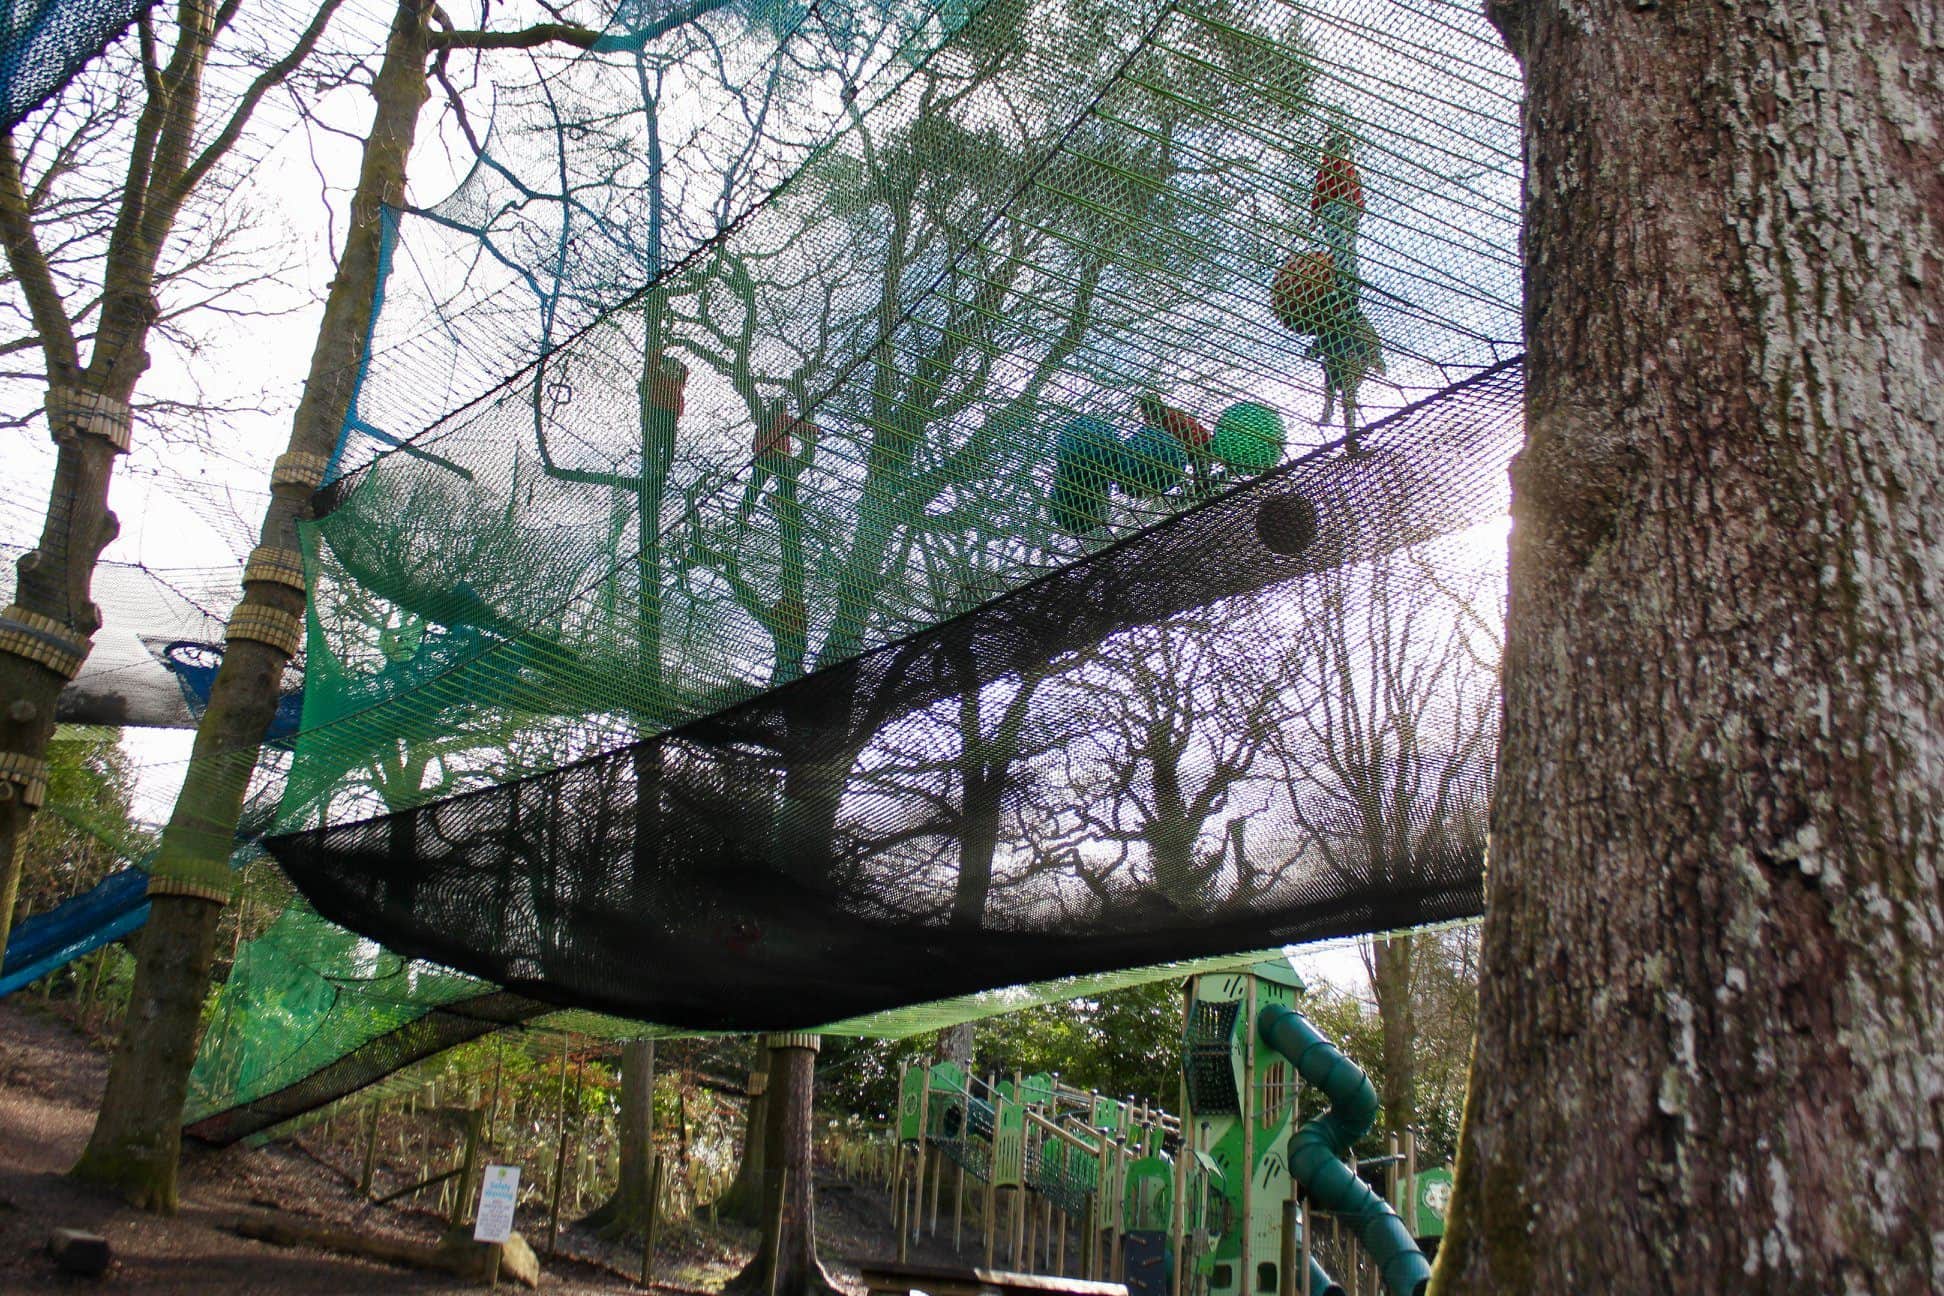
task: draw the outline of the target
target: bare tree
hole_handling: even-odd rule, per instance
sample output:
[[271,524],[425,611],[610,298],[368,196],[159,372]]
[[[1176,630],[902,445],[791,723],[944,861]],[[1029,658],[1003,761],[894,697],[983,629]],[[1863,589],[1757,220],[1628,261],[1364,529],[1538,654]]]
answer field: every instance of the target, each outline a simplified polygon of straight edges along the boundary
[[[1248,816],[1238,799],[1254,786],[1250,809],[1266,805],[1262,759],[1271,749],[1280,715],[1281,687],[1272,673],[1245,662],[1254,635],[1227,633],[1228,609],[1216,608],[1161,624],[1127,631],[1089,653],[1061,682],[1086,702],[1086,737],[1065,746],[1065,777],[1054,784],[1071,788],[1065,856],[1102,904],[1154,903],[1197,920],[1230,906],[1246,907],[1262,881],[1250,859],[1243,825]],[[1111,847],[1113,853],[1094,856],[1070,843]],[[1211,829],[1211,820],[1227,815],[1227,821]]]
[[229,853],[285,666],[298,645],[306,595],[296,533],[352,405],[380,282],[384,210],[403,202],[406,170],[436,53],[454,49],[531,48],[558,41],[585,50],[599,38],[594,30],[554,21],[515,31],[491,32],[454,29],[430,0],[400,0],[371,90],[375,109],[350,207],[351,217],[287,451],[278,461],[258,549],[245,575],[244,596],[230,619],[228,645],[197,734],[188,774],[165,833],[151,883],[151,915],[140,940],[128,1022],[111,1064],[100,1116],[75,1174],[118,1190],[139,1206],[173,1209],[182,1109],[211,964],[217,919],[230,894]]
[[[1486,571],[1455,584],[1445,572],[1464,569],[1449,552],[1435,558],[1408,548],[1367,564],[1327,569],[1300,583],[1285,660],[1292,695],[1306,703],[1275,740],[1291,793],[1291,812],[1312,853],[1341,878],[1346,889],[1406,893],[1428,886],[1442,865],[1483,852],[1483,774],[1496,733],[1497,587]],[[1361,948],[1383,1026],[1383,1111],[1391,1131],[1414,1125],[1416,1036],[1412,938],[1366,940]]]
[[[195,311],[216,308],[265,272],[236,264],[237,214],[209,195],[263,101],[311,56],[341,0],[321,0],[304,27],[280,52],[262,53],[236,23],[242,0],[181,0],[168,24],[144,9],[136,24],[136,73],[93,72],[46,110],[0,137],[0,244],[4,244],[11,288],[9,311],[25,329],[0,345],[23,366],[13,377],[43,386],[45,421],[57,445],[56,464],[41,541],[19,561],[15,599],[0,617],[0,949],[11,922],[22,841],[46,787],[45,750],[55,725],[55,698],[85,661],[101,617],[90,595],[95,564],[119,528],[107,502],[116,459],[130,449],[138,383],[150,362],[150,343]],[[241,91],[209,101],[207,71],[220,44],[261,65]],[[179,238],[185,211],[210,218],[186,222],[190,234]]]

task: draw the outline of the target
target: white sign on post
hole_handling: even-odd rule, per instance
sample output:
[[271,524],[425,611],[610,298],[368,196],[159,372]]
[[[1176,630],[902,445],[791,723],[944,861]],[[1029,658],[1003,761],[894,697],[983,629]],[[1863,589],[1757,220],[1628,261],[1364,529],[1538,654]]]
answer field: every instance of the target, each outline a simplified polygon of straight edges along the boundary
[[487,1165],[483,1175],[473,1236],[476,1241],[488,1243],[505,1243],[512,1233],[521,1170],[517,1166]]

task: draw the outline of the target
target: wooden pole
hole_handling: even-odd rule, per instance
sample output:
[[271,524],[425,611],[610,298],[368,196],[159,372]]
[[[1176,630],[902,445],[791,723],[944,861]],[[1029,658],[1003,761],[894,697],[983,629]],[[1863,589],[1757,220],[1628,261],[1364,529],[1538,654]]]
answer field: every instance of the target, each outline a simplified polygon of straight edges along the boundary
[[648,1155],[649,1160],[647,1210],[640,1270],[640,1286],[645,1288],[652,1285],[654,1251],[657,1243],[660,1212],[663,1160],[650,1143]]
[[358,1189],[359,1197],[366,1199],[370,1197],[374,1177],[380,1109],[380,1103],[374,1099],[369,1105],[365,1132],[364,1147]]
[[964,1217],[964,1201],[966,1170],[962,1161],[956,1168],[954,1193],[953,1234],[953,1248],[956,1256],[962,1246],[962,1240]]
[[1321,1296],[1321,1293],[1312,1293],[1310,1277],[1310,1263],[1312,1256],[1312,1219],[1308,1203],[1304,1201],[1301,1208],[1301,1224],[1300,1289],[1301,1296]]
[[995,1249],[995,1229],[994,1224],[996,1164],[989,1164],[981,1213],[981,1227],[984,1238],[984,1264],[987,1269],[991,1269],[994,1263]]
[[567,1100],[568,1036],[563,1032],[561,1038],[560,1067],[556,1130],[556,1156],[550,1195],[547,1252],[551,1257],[556,1252],[559,1214],[567,1162],[568,1135],[567,1130]]
[[1401,1158],[1401,1148],[1398,1136],[1394,1132],[1387,1135],[1387,1163],[1385,1169],[1386,1197],[1393,1209],[1402,1215],[1402,1204],[1399,1194],[1399,1185]]
[[897,1258],[900,1263],[907,1262],[910,1231],[907,1225],[907,1214],[909,1210],[906,1189],[906,1175],[904,1171],[904,1157],[900,1155],[900,1166],[894,1198],[894,1217],[893,1224],[897,1240]]
[[1294,1185],[1292,1181],[1291,1196],[1282,1203],[1281,1224],[1280,1280],[1279,1287],[1280,1296],[1297,1296],[1297,1269],[1299,1260],[1298,1209]]
[[1029,1191],[1022,1191],[1022,1220],[1024,1235],[1023,1258],[1021,1262],[1024,1272],[1037,1272],[1037,1228],[1039,1220],[1039,1212]]
[[[790,1190],[791,1179],[790,1168],[786,1165],[781,1169],[777,1208],[773,1222],[773,1236],[781,1238]],[[782,1246],[774,1248],[767,1280],[767,1296],[777,1296],[783,1264]]]
[[1414,1239],[1418,1236],[1418,1219],[1416,1181],[1417,1173],[1417,1153],[1414,1129],[1407,1129],[1404,1134],[1405,1180],[1403,1198],[1403,1214],[1406,1228]]
[[377,1198],[373,1201],[372,1205],[385,1205],[401,1197],[422,1192],[431,1187],[447,1185],[461,1173],[461,1167],[454,1167],[424,1181],[414,1183]]
[[920,1067],[921,1082],[919,1100],[917,1136],[912,1190],[914,1199],[913,1208],[907,1220],[914,1241],[918,1238],[924,1219],[924,1203],[927,1160],[929,1148],[930,1067]]
[[930,1215],[929,1231],[931,1235],[936,1236],[939,1224],[941,1190],[944,1156],[940,1155],[933,1155],[932,1162]]
[[1098,1250],[1098,1232],[1097,1228],[1099,1187],[1097,1182],[1094,1192],[1087,1195],[1083,1216],[1083,1228],[1081,1242],[1080,1266],[1085,1280],[1092,1281],[1097,1278],[1096,1265]]
[[[1190,1182],[1188,1168],[1197,1147],[1193,1134],[1185,1068],[1177,1082],[1178,1104],[1181,1138],[1176,1152],[1175,1173],[1175,1191],[1171,1207],[1171,1237],[1174,1260],[1169,1290],[1172,1296],[1186,1296],[1187,1250],[1189,1212],[1187,1194]],[[1185,1034],[1192,1013],[1194,981],[1185,978],[1182,984],[1182,1021]]]
[[1026,1242],[1026,1189],[1016,1186],[1010,1194],[1014,1204],[1010,1219],[1013,1224],[1013,1233],[1009,1239],[1013,1247],[1013,1268],[1016,1272],[1026,1261],[1024,1246]]
[[1258,1009],[1258,979],[1251,973],[1246,976],[1242,1088],[1240,1107],[1242,1126],[1242,1147],[1240,1207],[1240,1242],[1237,1292],[1244,1296],[1251,1296],[1255,1288],[1252,1228],[1253,1184],[1255,1176],[1255,1143],[1257,1074],[1256,1065],[1256,1016]]
[[104,946],[96,951],[83,995],[80,1010],[80,1020],[84,1031],[91,1029],[93,1014],[98,992],[110,949]]
[[478,1167],[484,1114],[476,1107],[468,1110],[465,1125],[465,1143],[460,1175],[458,1179],[456,1195],[448,1222],[451,1227],[457,1229],[468,1223],[468,1205],[471,1194],[470,1190]]

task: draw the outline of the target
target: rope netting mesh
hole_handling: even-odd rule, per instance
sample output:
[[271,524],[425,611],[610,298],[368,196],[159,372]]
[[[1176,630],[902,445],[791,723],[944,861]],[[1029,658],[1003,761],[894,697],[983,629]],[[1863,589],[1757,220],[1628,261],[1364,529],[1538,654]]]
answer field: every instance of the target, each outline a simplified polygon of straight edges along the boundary
[[[301,1059],[203,1090],[203,1112],[274,1096],[312,1106],[363,1064],[350,1056],[315,1093],[301,1087],[350,1050],[419,1049],[413,1021],[500,991],[684,1028],[802,1027],[993,987],[1451,918],[1476,911],[1492,747],[1506,463],[1519,438],[1516,67],[1471,5],[1389,2],[958,0],[931,8],[719,5],[623,14],[604,47],[497,92],[472,175],[442,204],[394,216],[383,310],[322,514],[306,535],[314,591],[304,716],[274,852],[304,894],[281,944],[231,984],[237,1002],[286,973],[330,988]],[[383,943],[394,1013],[359,988],[378,951],[333,922]],[[259,1046],[219,1030],[210,1053]]]
[[56,93],[89,60],[120,35],[154,0],[16,0],[0,12],[0,130],[10,130]]

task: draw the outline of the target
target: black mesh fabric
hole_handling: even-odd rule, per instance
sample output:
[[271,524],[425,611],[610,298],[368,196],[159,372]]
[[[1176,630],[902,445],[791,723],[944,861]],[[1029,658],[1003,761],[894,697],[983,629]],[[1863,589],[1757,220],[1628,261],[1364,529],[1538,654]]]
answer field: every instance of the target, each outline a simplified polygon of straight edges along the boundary
[[78,70],[128,27],[153,0],[18,0],[7,5],[0,19],[0,129],[11,129],[61,88]]
[[185,1126],[184,1133],[200,1141],[221,1146],[260,1132],[320,1108],[361,1089],[406,1066],[473,1039],[532,1020],[548,1011],[547,1007],[521,995],[497,992],[479,995],[439,1007],[367,1043],[299,1081]]
[[275,837],[266,844],[319,912],[404,954],[449,965],[534,998],[682,1027],[781,1030],[1002,985],[1470,916],[1480,910],[1484,815],[1496,725],[1495,662],[1451,647],[1466,624],[1496,622],[1497,583],[1484,610],[1465,594],[1469,551],[1452,538],[1503,513],[1505,468],[1522,432],[1517,362],[1496,367],[1366,429],[1358,453],[1329,445],[946,623],[657,736],[554,771],[388,815]]

